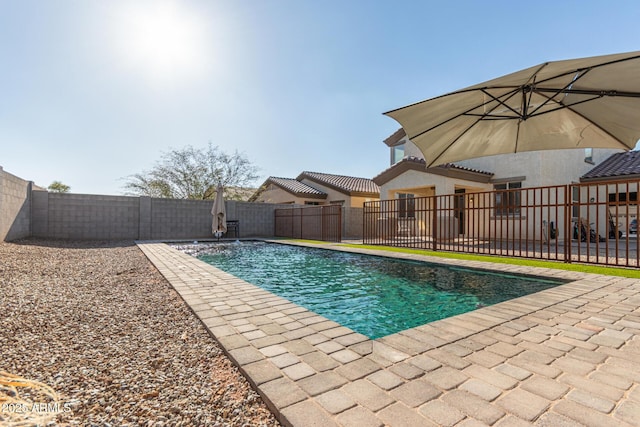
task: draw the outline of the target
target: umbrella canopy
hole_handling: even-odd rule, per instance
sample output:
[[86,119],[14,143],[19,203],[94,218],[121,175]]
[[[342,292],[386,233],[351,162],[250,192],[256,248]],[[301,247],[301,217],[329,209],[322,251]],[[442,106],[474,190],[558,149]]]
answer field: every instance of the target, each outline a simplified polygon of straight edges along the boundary
[[640,138],[640,52],[635,52],[587,58],[549,62],[434,98],[384,113],[399,122],[412,142],[421,149],[429,166],[433,166],[482,156],[540,150],[576,148],[606,148],[633,149]]
[[212,207],[211,214],[213,215],[212,228],[212,233],[219,236],[227,231],[226,216],[226,212],[224,199],[223,194],[223,188],[221,184],[218,184],[216,192],[216,196]]

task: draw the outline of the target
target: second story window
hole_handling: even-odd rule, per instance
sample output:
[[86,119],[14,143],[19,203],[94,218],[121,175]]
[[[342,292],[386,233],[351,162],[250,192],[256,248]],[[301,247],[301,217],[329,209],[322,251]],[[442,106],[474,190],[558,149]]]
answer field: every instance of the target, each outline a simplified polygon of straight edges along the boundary
[[391,163],[392,165],[397,163],[403,159],[405,155],[405,144],[401,144],[391,147]]
[[585,156],[584,161],[588,163],[594,164],[593,157],[593,149],[591,148],[585,148]]

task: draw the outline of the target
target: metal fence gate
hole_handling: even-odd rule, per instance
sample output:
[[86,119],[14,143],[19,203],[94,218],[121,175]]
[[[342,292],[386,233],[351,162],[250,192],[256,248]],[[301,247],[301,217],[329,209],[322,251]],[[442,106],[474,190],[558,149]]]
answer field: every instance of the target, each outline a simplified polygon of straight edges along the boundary
[[503,190],[367,202],[364,206],[363,244],[398,246],[436,250],[556,260],[567,262],[577,261],[581,262],[632,267],[639,267],[637,231],[638,211],[638,180],[631,180]]
[[275,237],[281,237],[317,240],[336,242],[342,241],[342,210],[340,205],[323,205],[321,206],[316,206],[285,208],[275,210]]

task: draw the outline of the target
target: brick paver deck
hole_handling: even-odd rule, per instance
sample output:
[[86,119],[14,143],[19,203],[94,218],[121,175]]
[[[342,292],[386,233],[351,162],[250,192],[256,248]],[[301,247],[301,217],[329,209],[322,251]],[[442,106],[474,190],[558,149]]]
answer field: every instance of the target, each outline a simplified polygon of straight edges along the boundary
[[[504,426],[640,426],[640,280],[536,268],[443,259],[384,252],[388,256],[570,279],[568,284],[373,340],[161,243],[139,243],[142,250],[191,307],[284,425],[299,426],[463,426],[481,425]],[[375,250],[341,249],[372,254]]]

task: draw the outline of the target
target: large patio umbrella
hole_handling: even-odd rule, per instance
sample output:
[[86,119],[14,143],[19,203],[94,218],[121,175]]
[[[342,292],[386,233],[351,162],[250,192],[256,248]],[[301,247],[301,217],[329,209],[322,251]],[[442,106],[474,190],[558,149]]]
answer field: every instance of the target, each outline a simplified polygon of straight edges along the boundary
[[385,113],[399,122],[412,142],[421,149],[429,167],[471,158],[500,154],[540,150],[576,148],[608,148],[633,149],[640,136],[640,51],[602,56],[545,63],[460,90]]
[[218,184],[216,192],[216,196],[211,210],[211,214],[213,215],[212,228],[212,234],[218,238],[227,231],[226,216],[226,212],[224,199],[223,194],[223,188],[221,184]]

